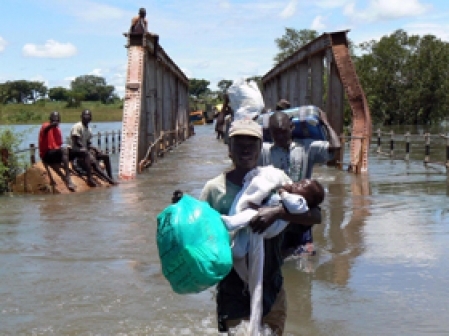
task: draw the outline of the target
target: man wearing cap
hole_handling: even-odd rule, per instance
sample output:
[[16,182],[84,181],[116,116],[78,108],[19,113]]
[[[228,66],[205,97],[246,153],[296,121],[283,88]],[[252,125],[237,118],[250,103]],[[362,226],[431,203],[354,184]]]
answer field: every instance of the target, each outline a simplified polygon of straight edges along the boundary
[[[201,199],[209,203],[212,208],[225,215],[229,214],[230,209],[234,199],[242,188],[245,175],[257,165],[262,146],[262,128],[253,120],[236,120],[231,125],[229,132],[229,155],[234,165],[233,169],[223,173],[207,182],[201,194]],[[282,335],[286,318],[286,300],[281,269],[282,262],[281,247],[283,236],[282,232],[278,235],[269,239],[265,239],[264,244],[265,253],[263,281],[263,316],[262,323],[268,325],[276,335]],[[230,328],[237,326],[243,320],[248,320],[250,315],[250,296],[248,290],[248,284],[243,281],[233,268],[230,273],[217,285],[217,308],[218,328],[220,332],[226,332]],[[286,212],[283,206],[279,206],[259,208],[256,216],[252,218],[249,225],[252,230],[259,233],[263,232],[279,218],[294,223],[299,222],[311,225],[321,222],[321,215],[318,209],[311,209],[307,213],[292,215]]]

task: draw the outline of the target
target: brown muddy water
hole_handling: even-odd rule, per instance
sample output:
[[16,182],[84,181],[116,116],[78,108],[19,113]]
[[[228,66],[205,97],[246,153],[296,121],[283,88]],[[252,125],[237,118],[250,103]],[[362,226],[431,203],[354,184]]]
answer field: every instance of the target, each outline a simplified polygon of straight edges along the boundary
[[[5,196],[0,199],[0,335],[216,335],[214,290],[208,290],[200,294],[182,296],[174,294],[161,272],[155,238],[156,216],[169,202],[173,189],[181,189],[197,197],[205,181],[230,166],[225,146],[214,139],[213,126],[196,126],[197,134],[181,145],[136,179],[118,186],[79,194],[40,196]],[[424,169],[421,162],[404,163],[376,155],[374,142],[369,172],[364,178],[326,167],[316,167],[315,175],[325,186],[328,192],[323,208],[323,223],[314,228],[314,238],[319,251],[317,257],[287,261],[283,268],[288,298],[288,314],[286,335],[449,335],[449,329],[449,195],[447,176],[437,169]]]

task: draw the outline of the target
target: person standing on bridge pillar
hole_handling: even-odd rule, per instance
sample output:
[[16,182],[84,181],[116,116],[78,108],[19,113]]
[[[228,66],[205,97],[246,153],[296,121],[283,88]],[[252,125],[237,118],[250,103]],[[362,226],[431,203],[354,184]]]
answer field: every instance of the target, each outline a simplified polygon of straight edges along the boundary
[[130,34],[137,35],[143,35],[148,33],[149,34],[154,37],[154,56],[157,57],[157,51],[159,43],[158,44],[159,39],[159,35],[151,33],[149,33],[148,28],[148,22],[146,18],[146,9],[144,8],[140,8],[139,11],[138,15],[136,17],[132,18],[130,30]]
[[[330,125],[325,114],[321,113],[320,117],[329,134],[329,141],[321,141],[310,139],[292,139],[292,131],[294,126],[287,114],[282,112],[288,104],[282,104],[282,99],[277,105],[277,110],[269,117],[269,130],[274,143],[264,143],[258,165],[262,166],[271,165],[284,171],[295,182],[304,179],[311,179],[314,165],[326,163],[333,158],[334,151],[339,149],[341,145],[337,135]],[[295,224],[295,232],[290,232],[290,225],[286,230],[283,245],[283,250],[284,258],[293,255],[314,255],[316,252],[313,242],[312,227],[308,225],[303,227],[303,233],[299,233]]]
[[148,26],[148,22],[146,18],[146,12],[145,8],[140,8],[139,11],[138,15],[132,19],[131,24],[130,33],[137,34],[143,34],[147,32]]
[[[200,199],[205,201],[222,215],[228,215],[235,198],[242,189],[244,178],[248,172],[256,167],[262,149],[262,128],[253,120],[236,120],[231,125],[229,132],[229,155],[234,165],[233,169],[223,173],[207,182],[201,193]],[[264,260],[262,302],[262,323],[268,325],[275,335],[283,335],[287,307],[281,267],[283,262],[281,252],[281,245],[284,235],[283,231],[277,235],[264,241]],[[218,283],[216,299],[217,305],[218,331],[225,332],[238,325],[244,320],[249,320],[250,314],[250,296],[247,283],[242,280],[234,268],[225,278]],[[313,208],[302,214],[289,214],[282,204],[277,206],[259,208],[257,213],[251,220],[249,225],[254,232],[262,233],[277,220],[281,219],[296,223],[302,223],[306,225],[313,225],[321,222],[321,214],[319,208]]]

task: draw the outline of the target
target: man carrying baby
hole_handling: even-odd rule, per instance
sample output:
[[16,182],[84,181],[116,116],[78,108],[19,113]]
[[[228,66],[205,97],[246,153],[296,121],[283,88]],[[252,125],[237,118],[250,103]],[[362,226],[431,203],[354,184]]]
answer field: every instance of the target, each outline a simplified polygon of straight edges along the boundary
[[[232,123],[229,133],[229,155],[234,165],[231,170],[223,173],[207,182],[201,194],[201,199],[209,203],[211,207],[223,215],[228,215],[234,199],[243,187],[244,178],[248,172],[256,167],[262,147],[262,129],[257,123],[251,120],[237,120]],[[286,300],[281,269],[283,261],[281,253],[281,245],[283,237],[283,231],[270,239],[264,239],[264,259],[262,305],[262,323],[267,324],[276,335],[283,335],[286,317]],[[225,332],[238,325],[241,321],[250,319],[250,297],[247,283],[242,280],[234,268],[217,286],[217,306],[218,328],[220,332]],[[262,233],[276,221],[280,219],[294,223],[299,223],[310,226],[321,222],[321,214],[319,209],[313,208],[302,214],[290,214],[283,205],[279,205],[259,208],[256,215],[250,219],[249,227],[253,232]]]

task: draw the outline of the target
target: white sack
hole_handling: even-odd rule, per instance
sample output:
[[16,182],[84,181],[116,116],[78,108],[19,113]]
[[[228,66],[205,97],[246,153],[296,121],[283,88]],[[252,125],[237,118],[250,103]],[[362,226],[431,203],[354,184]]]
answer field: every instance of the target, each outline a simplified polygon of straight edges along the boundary
[[264,107],[264,103],[262,95],[255,81],[251,81],[248,83],[243,77],[241,79],[234,81],[227,91],[229,98],[230,107],[234,112],[234,120],[243,119],[253,119],[258,116]]

